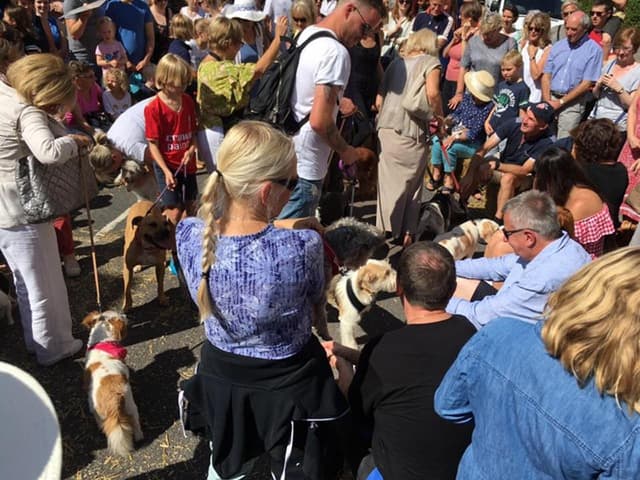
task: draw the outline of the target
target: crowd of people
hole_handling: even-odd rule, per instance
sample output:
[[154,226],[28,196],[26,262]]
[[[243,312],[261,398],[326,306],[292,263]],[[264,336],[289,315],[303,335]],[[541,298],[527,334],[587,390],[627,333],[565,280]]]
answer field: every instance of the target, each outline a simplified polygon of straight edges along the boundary
[[[173,267],[180,269],[203,326],[205,340],[197,373],[183,385],[189,429],[203,433],[212,447],[208,479],[242,478],[267,454],[274,478],[335,478],[346,464],[358,479],[491,478],[634,478],[638,476],[640,394],[635,379],[640,357],[634,264],[640,265],[640,250],[622,247],[621,231],[640,220],[640,64],[634,59],[640,44],[640,27],[623,25],[625,0],[594,0],[588,13],[574,0],[562,1],[563,24],[552,28],[548,12],[527,11],[521,31],[514,27],[522,12],[509,3],[497,14],[475,1],[435,0],[321,0],[216,1],[108,0],[100,5],[76,1],[20,0],[1,4],[0,43],[0,249],[13,276],[26,347],[44,367],[76,355],[84,343],[72,336],[72,321],[63,274],[79,276],[69,213],[42,223],[28,223],[16,180],[17,165],[30,156],[42,164],[61,164],[73,157],[87,158],[99,183],[110,184],[131,160],[149,175],[151,200],[157,200],[177,233]],[[379,154],[376,226],[403,248],[397,264],[397,289],[407,325],[369,341],[360,352],[334,341],[322,342],[311,332],[317,305],[325,301],[325,248],[317,212],[333,158],[344,176],[352,179],[372,148]],[[470,198],[486,200],[485,213],[501,225],[481,257],[456,262],[442,246],[421,240],[418,227],[424,193],[432,191],[465,205]],[[248,118],[248,107],[278,56],[302,44],[293,80],[290,114],[297,127],[289,136],[265,122]],[[203,192],[198,192],[197,170],[209,174]],[[639,228],[630,243],[640,245]]]

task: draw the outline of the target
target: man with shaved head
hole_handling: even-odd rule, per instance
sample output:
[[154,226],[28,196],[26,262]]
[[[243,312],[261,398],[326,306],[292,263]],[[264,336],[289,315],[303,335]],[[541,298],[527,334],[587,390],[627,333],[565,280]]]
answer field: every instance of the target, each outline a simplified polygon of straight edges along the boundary
[[568,16],[565,21],[566,38],[553,45],[544,69],[542,80],[542,94],[543,100],[549,103],[554,109],[558,117],[558,138],[568,137],[570,131],[578,125],[584,113],[589,91],[601,75],[603,56],[601,47],[589,37],[590,18],[582,11],[578,10]]

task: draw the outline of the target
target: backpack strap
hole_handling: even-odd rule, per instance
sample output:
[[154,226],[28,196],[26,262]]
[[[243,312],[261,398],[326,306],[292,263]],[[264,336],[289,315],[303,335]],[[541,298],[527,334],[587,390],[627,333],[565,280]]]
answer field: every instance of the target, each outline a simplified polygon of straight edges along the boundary
[[[327,30],[320,30],[312,35],[300,45],[296,46],[296,50],[302,51],[305,47],[313,41],[319,38],[331,38],[338,42],[340,41],[334,36],[334,34]],[[310,117],[310,113],[303,117],[300,121],[296,122],[298,131],[306,122],[308,122]]]

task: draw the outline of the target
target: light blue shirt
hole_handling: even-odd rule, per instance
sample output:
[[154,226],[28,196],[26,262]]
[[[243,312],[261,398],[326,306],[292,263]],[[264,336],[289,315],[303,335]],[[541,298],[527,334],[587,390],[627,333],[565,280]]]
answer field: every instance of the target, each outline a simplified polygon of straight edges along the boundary
[[580,244],[571,239],[564,231],[562,236],[548,245],[529,263],[514,254],[493,258],[484,258],[456,261],[456,271],[458,277],[490,281],[504,282],[503,286],[496,294],[474,302],[455,297],[451,299],[446,309],[448,313],[464,315],[479,329],[497,317],[509,317],[531,322],[541,321],[541,316],[549,295],[557,289],[567,279],[592,259]]
[[475,426],[471,444],[464,453],[457,472],[457,480],[500,479],[535,480],[574,479],[627,480],[640,478],[640,416],[636,413],[630,413],[626,404],[617,402],[613,396],[599,394],[592,379],[581,388],[576,379],[554,358],[549,355],[540,336],[542,323],[532,325],[517,320],[500,318],[494,321],[471,338],[463,348],[442,381],[435,395],[434,408],[443,418],[459,423],[474,420]]
[[586,80],[596,82],[601,74],[603,59],[602,48],[586,34],[574,44],[570,44],[566,38],[553,45],[544,68],[544,73],[551,74],[551,91],[565,94],[572,90],[582,81]]

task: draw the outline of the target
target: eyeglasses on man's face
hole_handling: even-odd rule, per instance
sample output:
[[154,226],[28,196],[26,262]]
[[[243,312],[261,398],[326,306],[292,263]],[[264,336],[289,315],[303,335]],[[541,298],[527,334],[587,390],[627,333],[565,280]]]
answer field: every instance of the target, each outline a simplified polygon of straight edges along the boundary
[[503,226],[502,225],[501,230],[505,239],[509,240],[512,235],[529,230],[534,232],[537,231],[529,228],[523,228],[511,230],[508,230]]
[[357,12],[361,19],[363,23],[362,24],[362,33],[363,35],[367,35],[371,33],[375,30],[365,19],[358,8],[354,7],[356,12]]

